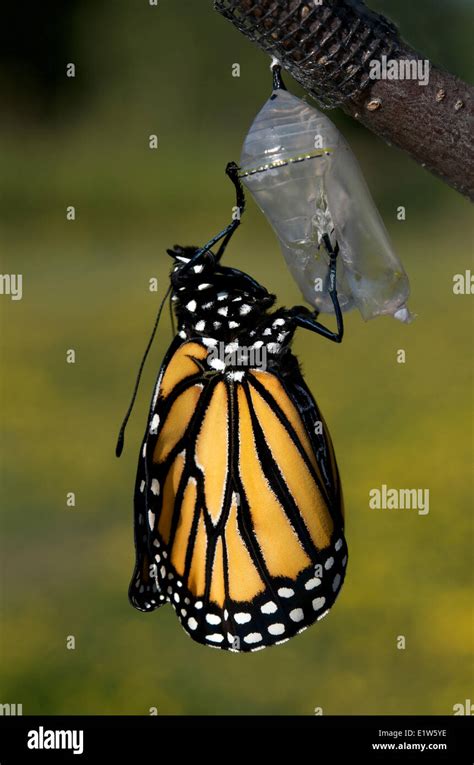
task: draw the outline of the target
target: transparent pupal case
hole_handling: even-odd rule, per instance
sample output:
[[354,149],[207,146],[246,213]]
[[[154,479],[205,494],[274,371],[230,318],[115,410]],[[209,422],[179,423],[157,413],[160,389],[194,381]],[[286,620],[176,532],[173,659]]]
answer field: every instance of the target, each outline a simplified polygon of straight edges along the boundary
[[409,293],[408,277],[390,242],[383,222],[375,206],[356,158],[344,138],[332,122],[322,112],[279,87],[272,94],[255,119],[245,139],[240,160],[241,178],[277,234],[285,260],[306,301],[321,312],[333,313],[333,306],[327,289],[328,255],[322,240],[324,234],[328,235],[333,246],[338,242],[337,283],[339,303],[345,312],[356,306],[365,320],[387,313],[404,322],[411,319],[406,303]]

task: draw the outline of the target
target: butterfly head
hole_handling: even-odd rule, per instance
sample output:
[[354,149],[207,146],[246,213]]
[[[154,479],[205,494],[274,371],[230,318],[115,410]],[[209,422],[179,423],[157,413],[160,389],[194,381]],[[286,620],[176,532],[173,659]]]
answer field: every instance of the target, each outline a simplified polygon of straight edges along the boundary
[[175,290],[181,286],[191,283],[192,284],[200,274],[214,272],[216,265],[216,260],[214,254],[209,250],[203,253],[196,265],[190,266],[188,265],[199,250],[197,246],[185,246],[175,245],[172,249],[167,249],[167,253],[173,258],[174,263],[171,274],[171,281]]

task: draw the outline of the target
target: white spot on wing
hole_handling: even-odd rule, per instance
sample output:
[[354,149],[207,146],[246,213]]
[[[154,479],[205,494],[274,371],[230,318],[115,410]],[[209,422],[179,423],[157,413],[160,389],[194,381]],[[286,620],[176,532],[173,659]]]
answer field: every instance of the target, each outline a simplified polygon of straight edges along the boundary
[[150,434],[156,434],[157,432],[160,421],[159,415],[155,413],[150,424],[150,426],[149,430]]
[[275,623],[268,626],[268,632],[273,635],[280,635],[284,633],[285,632],[285,628],[283,624],[281,623]]
[[234,615],[234,617],[235,621],[239,624],[243,624],[248,623],[251,619],[251,615],[248,613],[243,612],[239,612]]
[[222,642],[224,640],[224,636],[223,635],[218,633],[213,633],[215,634],[206,635],[206,640],[213,642],[218,643]]
[[215,625],[220,624],[221,620],[221,617],[217,615],[210,613],[206,615],[206,621],[210,624]]
[[297,622],[301,622],[304,618],[304,613],[302,609],[301,608],[297,608],[290,611],[289,615],[292,621]]
[[262,637],[261,633],[255,632],[251,633],[250,633],[243,638],[245,643],[249,644],[253,644],[261,641]]
[[272,601],[268,601],[268,602],[261,606],[261,612],[265,614],[271,614],[276,612],[277,610],[277,605]]

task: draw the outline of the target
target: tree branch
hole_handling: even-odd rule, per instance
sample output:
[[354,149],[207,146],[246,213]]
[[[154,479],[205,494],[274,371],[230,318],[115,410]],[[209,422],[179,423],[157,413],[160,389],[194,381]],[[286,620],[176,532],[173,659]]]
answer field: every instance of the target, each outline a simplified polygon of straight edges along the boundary
[[361,0],[227,0],[214,0],[215,8],[264,51],[275,56],[281,64],[321,106],[330,108],[338,106],[385,140],[410,154],[414,159],[461,193],[474,200],[474,157],[471,137],[474,125],[474,88],[454,76],[430,64],[428,85],[421,85],[417,79],[371,79],[371,62],[395,60],[399,62],[416,61],[423,62],[424,58],[401,40],[394,25],[383,17],[367,8]]

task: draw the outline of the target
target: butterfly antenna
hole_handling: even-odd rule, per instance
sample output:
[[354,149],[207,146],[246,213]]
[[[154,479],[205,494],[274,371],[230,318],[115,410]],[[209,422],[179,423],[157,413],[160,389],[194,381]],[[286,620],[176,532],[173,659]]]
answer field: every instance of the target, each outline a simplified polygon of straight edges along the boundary
[[173,310],[172,295],[170,295],[169,300],[169,307],[170,319],[173,338],[176,334],[175,319]]
[[172,289],[171,283],[160,305],[152,332],[141,362],[135,384],[131,401],[120,429],[115,452],[117,457],[120,457],[124,446],[124,442],[125,430],[134,405],[138,390],[143,369],[154,339],[161,315],[165,303]]

